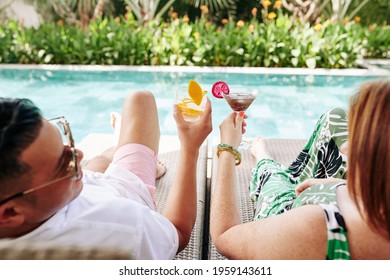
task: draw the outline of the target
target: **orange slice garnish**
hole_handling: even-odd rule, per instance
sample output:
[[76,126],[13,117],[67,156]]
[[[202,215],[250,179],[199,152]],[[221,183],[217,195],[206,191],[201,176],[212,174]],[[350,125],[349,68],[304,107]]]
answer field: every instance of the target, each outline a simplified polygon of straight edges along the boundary
[[[190,118],[195,118],[199,116],[204,112],[200,109],[191,108],[189,105],[189,103],[184,102],[179,104],[178,105],[178,106],[183,115],[184,116]],[[191,99],[191,103],[193,102]]]
[[196,81],[192,80],[190,80],[188,87],[188,91],[189,95],[194,102],[195,104],[199,106],[201,104],[204,94],[208,93],[206,92],[208,91],[203,91],[201,87]]

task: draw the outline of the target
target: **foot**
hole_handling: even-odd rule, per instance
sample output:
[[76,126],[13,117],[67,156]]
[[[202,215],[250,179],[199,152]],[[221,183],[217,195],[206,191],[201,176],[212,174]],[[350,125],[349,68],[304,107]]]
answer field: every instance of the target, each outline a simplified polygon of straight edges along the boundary
[[165,165],[160,161],[158,159],[157,164],[156,175],[156,179],[159,179],[160,178],[166,173],[167,169]]
[[121,124],[121,116],[119,113],[115,112],[111,112],[110,117],[111,127],[113,128],[114,132],[114,144],[117,145],[119,141],[120,132]]
[[252,141],[251,146],[251,152],[252,154],[255,158],[257,162],[263,159],[272,159],[272,157],[267,149],[265,141],[261,137],[257,137],[256,139]]
[[348,153],[348,141],[344,142],[340,147],[340,149],[339,149],[342,154],[347,155]]

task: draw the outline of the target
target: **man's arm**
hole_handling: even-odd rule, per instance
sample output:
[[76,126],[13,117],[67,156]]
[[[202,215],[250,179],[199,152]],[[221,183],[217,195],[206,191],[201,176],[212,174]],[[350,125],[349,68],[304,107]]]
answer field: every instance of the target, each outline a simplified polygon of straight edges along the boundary
[[185,122],[176,105],[174,111],[174,117],[177,124],[181,145],[179,161],[177,173],[169,194],[167,201],[167,205],[164,211],[163,215],[169,219],[177,229],[179,240],[179,247],[178,252],[184,249],[187,245],[190,239],[191,234],[196,218],[197,196],[196,184],[197,162],[199,154],[199,150],[202,144],[212,130],[211,111],[211,105],[208,99],[206,108],[200,120],[193,123]]

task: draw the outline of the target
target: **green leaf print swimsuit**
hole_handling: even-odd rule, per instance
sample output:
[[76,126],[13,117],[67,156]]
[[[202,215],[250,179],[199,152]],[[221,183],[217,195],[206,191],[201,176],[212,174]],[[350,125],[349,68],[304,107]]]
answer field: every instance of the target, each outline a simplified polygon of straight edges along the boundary
[[298,184],[309,178],[338,178],[345,179],[347,170],[346,161],[346,156],[339,152],[339,148],[348,138],[346,113],[344,109],[334,108],[322,116],[317,123],[314,131],[304,148],[293,163],[286,169],[276,162],[269,159],[260,160],[253,170],[252,178],[250,186],[250,195],[255,203],[255,214],[254,219],[261,219],[280,214],[293,208],[311,204],[318,205],[324,209],[328,231],[328,238],[327,259],[350,259],[346,228],[343,218],[337,205],[336,194],[337,188],[345,183],[329,183],[312,186],[296,196],[295,189]]

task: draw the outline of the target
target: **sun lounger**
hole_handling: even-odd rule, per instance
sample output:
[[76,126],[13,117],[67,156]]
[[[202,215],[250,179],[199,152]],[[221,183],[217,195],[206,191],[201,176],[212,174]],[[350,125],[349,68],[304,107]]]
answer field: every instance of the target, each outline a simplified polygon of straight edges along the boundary
[[87,247],[83,248],[77,247],[67,247],[60,244],[53,243],[24,241],[19,243],[16,245],[11,245],[6,241],[0,242],[0,260],[124,260],[132,259],[132,256],[127,252],[116,250],[108,250],[107,248],[93,247]]
[[[175,257],[176,260],[219,259],[225,259],[216,250],[209,237],[208,230],[209,205],[210,191],[215,185],[218,160],[215,155],[215,145],[213,144],[212,154],[208,154],[206,142],[201,149],[198,162],[197,185],[197,194],[198,198],[197,209],[197,218],[189,244],[184,250]],[[112,252],[98,247],[90,248],[64,248],[61,244],[33,243],[28,242],[16,246],[10,246],[5,242],[0,242],[0,259],[97,259],[131,259],[130,255],[125,252]],[[165,136],[161,138],[159,158],[167,167],[167,172],[161,179],[157,180],[157,189],[155,199],[158,211],[162,211],[165,206],[167,196],[174,179],[175,172],[177,168],[177,160],[179,153],[179,141],[177,136]],[[253,218],[253,204],[248,195],[248,186],[251,175],[251,170],[255,163],[249,150],[242,152],[243,160],[241,165],[237,167],[237,181],[240,188],[239,196],[241,215],[244,222],[249,221]],[[305,140],[266,140],[267,145],[273,157],[279,162],[287,166],[296,156],[305,143]],[[84,152],[85,159],[88,159],[112,145],[114,139],[109,135],[97,134],[88,136],[79,146]]]
[[[207,145],[206,141],[201,148],[199,155],[197,170],[197,217],[190,241],[187,247],[174,258],[177,260],[193,260],[202,259],[204,234],[204,223],[206,200],[206,186],[207,164]],[[179,141],[177,137],[166,137],[165,135],[160,144],[159,158],[167,167],[167,173],[157,181],[157,189],[155,199],[157,205],[157,209],[160,213],[164,208],[169,190],[173,183],[177,168],[179,152]]]
[[[43,242],[36,243],[30,242],[21,243],[16,246],[5,242],[0,242],[0,259],[22,259],[26,260],[39,259],[75,259],[130,259],[133,257],[125,252],[107,250],[99,247],[87,248],[65,247],[54,242],[47,243]],[[205,143],[202,147],[199,154],[197,180],[197,193],[198,197],[197,210],[197,218],[189,244],[186,249],[176,256],[175,259],[182,260],[191,260],[202,259],[203,247],[203,232],[206,192],[206,182],[207,144]],[[157,210],[161,212],[164,208],[169,190],[173,182],[179,154],[179,141],[177,136],[162,136],[160,143],[160,147],[159,160],[167,166],[167,171],[165,175],[156,181],[157,187],[155,201],[157,206]],[[108,134],[91,134],[77,146],[84,152],[84,160],[87,160],[100,153],[113,145],[113,136]]]
[[[247,222],[253,220],[254,210],[252,201],[249,196],[249,192],[248,188],[251,177],[252,168],[255,164],[255,160],[252,156],[249,149],[242,151],[242,163],[237,168],[237,183],[239,191],[238,193],[239,197],[241,216],[243,222]],[[273,159],[287,167],[296,157],[305,144],[306,140],[285,140],[281,139],[275,140],[271,139],[265,141]],[[218,159],[216,155],[216,145],[213,144],[212,176],[211,179],[211,191],[210,195],[212,200],[212,192],[215,187],[218,163]],[[212,260],[221,260],[226,259],[218,253],[210,237],[209,239],[208,258]]]

